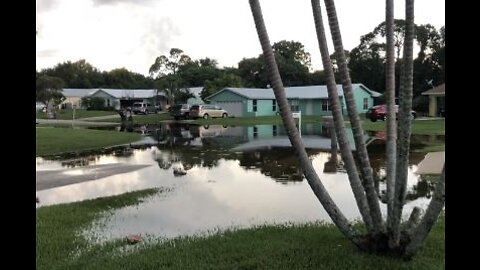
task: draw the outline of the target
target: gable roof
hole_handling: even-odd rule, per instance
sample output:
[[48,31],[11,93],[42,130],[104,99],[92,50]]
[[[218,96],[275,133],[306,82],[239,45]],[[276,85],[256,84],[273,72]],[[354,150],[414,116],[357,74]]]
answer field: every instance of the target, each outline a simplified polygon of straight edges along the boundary
[[65,97],[84,97],[89,95],[98,90],[99,89],[94,88],[90,89],[83,89],[69,88],[66,88],[62,89],[62,92]]
[[442,84],[437,86],[433,88],[422,93],[422,95],[445,95],[445,83]]
[[[98,89],[89,95],[93,95],[100,91],[102,91],[107,94],[115,98],[121,99],[122,98],[151,98],[155,96],[157,94],[155,89]],[[159,93],[159,95],[164,95],[160,93]]]
[[[285,87],[285,91],[287,98],[294,99],[324,99],[328,98],[328,93],[326,85],[314,85],[310,86]],[[223,89],[218,92],[213,94],[206,98],[207,100],[225,91],[229,91],[248,99],[275,99],[274,93],[272,88],[233,88],[229,87]],[[369,89],[362,84],[352,84],[353,89],[361,88],[368,92],[372,97],[378,97],[382,94]],[[343,96],[343,89],[342,85],[338,84],[337,85],[338,96]]]

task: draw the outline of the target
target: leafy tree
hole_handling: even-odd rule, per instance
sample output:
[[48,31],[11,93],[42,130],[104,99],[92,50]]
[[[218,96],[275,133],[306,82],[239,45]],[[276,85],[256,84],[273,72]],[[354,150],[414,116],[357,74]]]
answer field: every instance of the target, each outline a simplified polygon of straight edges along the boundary
[[204,99],[205,102],[205,98],[217,92],[226,87],[242,87],[242,80],[239,76],[232,74],[225,74],[220,77],[213,80],[212,81],[208,80],[205,83],[205,85],[200,95],[203,101]]
[[[309,84],[309,72],[311,60],[309,53],[304,50],[304,45],[299,42],[282,40],[273,44],[272,49],[276,59],[281,76],[287,86],[296,86]],[[238,65],[238,74],[244,81],[246,87],[265,88],[268,84],[267,73],[265,61],[260,54],[257,58],[245,58],[240,61]]]
[[260,88],[266,88],[268,84],[268,80],[264,61],[259,57],[255,58],[243,58],[238,64],[238,74],[242,79],[245,83],[245,87]]
[[148,78],[141,74],[132,72],[124,68],[114,69],[108,72],[105,71],[101,72],[95,67],[83,59],[73,62],[73,63],[69,61],[58,64],[52,68],[48,68],[40,71],[40,74],[61,78],[64,82],[64,87],[69,88],[114,88],[137,89],[148,89],[153,88],[153,79]]
[[108,72],[103,72],[102,74],[104,83],[96,87],[106,88],[129,89],[149,89],[153,88],[154,84],[153,83],[153,79],[148,78],[141,74],[132,72],[124,68],[118,68],[112,70]]
[[83,107],[84,106],[89,110],[109,110],[113,108],[107,108],[105,105],[105,101],[103,98],[99,97],[84,97],[81,99],[81,103]]
[[57,106],[66,99],[62,93],[63,85],[64,83],[62,79],[55,77],[39,74],[37,72],[36,81],[36,101],[43,102],[46,106],[48,112],[50,112],[51,105]]
[[52,68],[41,70],[43,74],[60,78],[64,81],[64,86],[68,88],[93,88],[103,84],[104,82],[101,72],[83,59],[73,62],[68,61],[63,63],[58,64]]
[[[361,250],[401,256],[410,259],[421,246],[443,207],[445,199],[445,181],[444,168],[427,210],[420,222],[420,210],[415,207],[404,230],[400,231],[400,219],[405,201],[407,177],[407,165],[411,125],[409,117],[412,102],[413,84],[413,49],[414,31],[413,0],[406,0],[406,14],[401,83],[399,94],[400,98],[398,134],[393,133],[394,120],[387,123],[387,136],[391,142],[397,134],[398,140],[396,160],[391,153],[387,153],[389,171],[394,170],[387,185],[391,184],[388,197],[388,207],[387,226],[385,226],[379,206],[378,197],[373,180],[373,173],[363,141],[363,131],[356,111],[350,78],[333,0],[324,0],[335,50],[337,54],[339,73],[344,91],[349,116],[353,131],[357,155],[357,163],[353,158],[351,149],[347,139],[336,86],[335,78],[326,40],[319,0],[311,0],[318,41],[324,67],[327,77],[327,88],[332,107],[333,120],[340,150],[356,202],[368,233],[363,234],[349,222],[329,195],[311,164],[291,113],[274,54],[271,47],[258,0],[249,0],[255,24],[275,96],[280,108],[280,115],[303,172],[312,190],[335,224],[345,236]],[[386,31],[388,47],[387,60],[387,78],[389,93],[387,106],[388,114],[392,115],[393,109],[392,100],[394,69],[393,0],[386,0]],[[396,147],[388,146],[390,152]]]
[[178,73],[179,69],[188,64],[192,61],[188,55],[184,54],[182,50],[177,48],[171,48],[169,56],[162,55],[156,58],[154,63],[150,66],[149,72],[152,77],[156,76],[156,80],[159,82],[156,84],[158,90],[163,90],[168,93],[169,103],[172,104],[175,102],[175,94],[180,88],[183,84],[182,79]]
[[184,86],[193,87],[197,87],[204,86],[205,81],[214,79],[222,75],[222,70],[217,67],[217,61],[213,59],[208,58],[204,58],[198,60],[192,61],[180,67],[178,71],[178,75],[180,76]]

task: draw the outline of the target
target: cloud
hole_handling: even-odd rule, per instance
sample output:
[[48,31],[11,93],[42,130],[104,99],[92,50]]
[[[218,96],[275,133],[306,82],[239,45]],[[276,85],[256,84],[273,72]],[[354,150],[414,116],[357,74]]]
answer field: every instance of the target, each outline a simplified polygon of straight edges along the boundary
[[100,6],[101,5],[116,5],[122,3],[127,3],[141,5],[148,5],[154,2],[153,0],[93,0],[94,5]]
[[37,12],[41,13],[42,12],[46,12],[51,10],[58,6],[58,0],[37,0]]
[[37,56],[40,57],[52,57],[56,56],[56,54],[60,51],[56,49],[48,49],[46,50],[42,50],[38,51]]
[[166,17],[162,17],[162,18],[154,20],[154,23],[150,24],[148,28],[141,37],[141,43],[146,51],[146,54],[152,57],[152,59],[170,50],[171,44],[170,44],[173,38],[179,35],[179,29],[174,23],[171,18]]

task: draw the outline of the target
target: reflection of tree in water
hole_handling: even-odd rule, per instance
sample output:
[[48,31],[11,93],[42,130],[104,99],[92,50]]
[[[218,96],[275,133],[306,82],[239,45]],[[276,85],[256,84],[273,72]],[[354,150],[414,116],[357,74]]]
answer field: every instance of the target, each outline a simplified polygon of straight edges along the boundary
[[212,168],[218,166],[219,159],[233,160],[237,159],[236,154],[226,149],[218,148],[213,148],[209,146],[194,146],[179,144],[181,145],[174,145],[174,149],[169,145],[166,144],[157,146],[162,153],[156,156],[157,163],[159,163],[159,167],[163,169],[169,169],[173,163],[181,163],[184,169],[188,170],[196,166],[201,167]]
[[61,161],[61,165],[62,167],[73,168],[81,166],[86,166],[93,162],[94,162],[100,157],[98,156],[89,156],[85,157],[82,157],[74,159],[70,159]]
[[53,155],[41,156],[45,160],[56,160],[60,161],[62,166],[69,167],[74,168],[72,167],[85,166],[90,165],[96,161],[102,156],[108,155],[112,155],[118,157],[128,157],[133,155],[136,149],[140,150],[150,148],[151,145],[134,145],[130,146],[118,146],[106,148],[90,150],[86,150],[78,152],[65,153],[58,155]]
[[416,185],[413,185],[412,189],[408,191],[407,190],[406,199],[408,201],[412,201],[422,197],[426,197],[426,198],[430,199],[433,193],[434,188],[436,183],[439,179],[439,175],[421,175]]
[[[289,148],[282,148],[276,147],[270,149],[253,151],[249,152],[244,152],[240,159],[240,166],[250,169],[260,169],[261,173],[272,178],[278,182],[303,181],[304,177],[302,171],[298,165],[298,161],[293,149]],[[322,151],[310,149],[306,151],[310,157],[321,152]]]

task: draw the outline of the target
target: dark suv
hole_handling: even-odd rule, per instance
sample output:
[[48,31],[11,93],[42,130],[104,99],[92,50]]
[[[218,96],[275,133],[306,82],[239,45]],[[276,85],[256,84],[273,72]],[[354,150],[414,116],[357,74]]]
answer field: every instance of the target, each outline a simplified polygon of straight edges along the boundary
[[[376,122],[378,120],[386,121],[386,106],[384,103],[383,105],[379,105],[369,108],[367,112],[366,113],[366,118],[370,119],[372,122]],[[412,110],[410,116],[412,120],[416,118],[417,117],[417,113],[416,112]],[[398,113],[398,105],[395,105],[395,111],[397,115]]]
[[189,117],[191,105],[189,104],[176,104],[172,106],[170,110],[170,115],[173,116],[175,120],[184,119],[188,119]]

